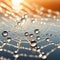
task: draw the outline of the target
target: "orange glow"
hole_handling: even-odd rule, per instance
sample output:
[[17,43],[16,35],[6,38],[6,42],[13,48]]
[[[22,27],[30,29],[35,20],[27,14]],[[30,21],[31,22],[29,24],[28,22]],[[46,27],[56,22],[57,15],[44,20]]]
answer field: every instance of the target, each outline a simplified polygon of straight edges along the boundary
[[[49,9],[48,10],[48,11],[50,14],[52,9],[53,10],[60,11],[60,2],[57,0],[56,1],[54,0],[55,1],[50,0],[46,1],[48,0],[44,1],[46,0],[1,0],[3,1],[0,0],[0,12],[6,12],[7,11],[11,13],[9,14],[13,13],[19,15],[20,16],[25,14],[23,13],[36,14],[36,13],[42,15],[44,13],[39,11],[44,10],[44,8]],[[59,14],[58,12],[57,15]],[[42,6],[43,8],[41,8]],[[54,4],[53,5],[53,3],[54,3]]]

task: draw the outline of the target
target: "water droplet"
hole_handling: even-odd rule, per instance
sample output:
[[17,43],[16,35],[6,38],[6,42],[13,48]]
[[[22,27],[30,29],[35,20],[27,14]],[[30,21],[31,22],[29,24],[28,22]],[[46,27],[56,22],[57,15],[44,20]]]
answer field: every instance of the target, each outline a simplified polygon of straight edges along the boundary
[[48,38],[44,39],[48,42],[51,40]]
[[34,37],[33,34],[29,34],[29,37],[32,37],[30,38]]
[[21,23],[19,22],[17,22],[17,25],[21,25]]
[[3,38],[4,37],[8,36],[8,32],[7,31],[3,31],[2,34]]
[[29,34],[30,33],[26,32],[25,31],[24,36],[28,36]]
[[39,55],[40,59],[42,56],[41,52]]
[[11,37],[7,37],[7,41],[10,42],[11,41]]
[[43,55],[42,58],[42,59],[46,59],[47,57],[47,55]]
[[30,46],[33,48],[37,47],[36,41],[32,40],[30,43]]
[[36,50],[38,52],[40,52],[40,47],[37,47]]
[[34,24],[35,22],[35,20],[30,21]]
[[46,59],[47,57],[46,53],[43,52],[42,55],[41,59],[42,57],[42,59]]
[[28,18],[28,14],[24,14],[24,18]]
[[25,18],[21,18],[20,22],[21,20],[21,24],[23,24],[27,21],[26,20]]
[[14,57],[17,58],[19,57],[19,54],[16,52],[14,52]]
[[35,33],[37,34],[40,33],[39,29],[35,29],[34,32]]
[[39,35],[38,37],[37,35],[36,40],[40,40],[41,39]]

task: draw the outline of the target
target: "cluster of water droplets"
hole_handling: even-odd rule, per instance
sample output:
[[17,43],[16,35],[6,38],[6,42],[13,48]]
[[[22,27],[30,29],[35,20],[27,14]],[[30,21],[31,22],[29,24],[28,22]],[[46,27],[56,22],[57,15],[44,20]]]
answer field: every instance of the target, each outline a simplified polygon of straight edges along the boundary
[[[9,53],[12,54],[15,59],[16,60],[21,56],[28,57],[30,57],[39,58],[43,60],[47,59],[48,56],[58,48],[60,48],[60,43],[55,44],[57,43],[53,43],[55,42],[51,40],[50,37],[52,37],[52,38],[57,36],[55,35],[54,35],[51,33],[52,34],[46,33],[43,34],[45,35],[41,34],[41,32],[39,27],[40,26],[35,23],[37,23],[42,25],[46,25],[46,23],[42,20],[48,21],[49,18],[53,19],[52,18],[54,19],[55,22],[55,19],[57,16],[54,15],[53,17],[51,15],[47,14],[46,13],[47,18],[46,19],[41,11],[40,15],[38,16],[36,15],[37,16],[33,15],[31,18],[31,15],[25,14],[21,17],[19,21],[16,21],[16,25],[15,23],[14,27],[11,28],[13,32],[15,32],[14,37],[15,35],[16,33],[17,35],[17,36],[13,38],[13,36],[11,36],[12,34],[11,32],[11,35],[8,34],[12,31],[5,30],[1,32],[3,33],[1,33],[2,37],[6,40],[0,40],[0,42],[2,45],[0,47],[0,52],[4,51]],[[25,54],[23,53],[19,54],[21,53],[19,53],[20,49],[31,51],[38,53],[36,55],[30,54],[32,55],[28,55],[26,52]],[[50,50],[50,51],[45,53],[45,52],[41,50],[51,45],[54,45],[56,47]],[[10,46],[16,48],[16,50],[14,51],[8,50],[3,47],[6,46],[7,44],[10,48]],[[28,28],[27,30],[27,26],[30,28],[33,26],[29,26],[32,25],[30,24],[37,26],[36,28],[33,27],[32,32],[31,34],[30,30],[31,31],[31,29],[29,30]],[[22,46],[21,47],[22,42],[24,44],[25,43],[29,45],[29,48]],[[46,43],[49,43],[43,46],[38,45],[41,44],[42,41],[44,44],[44,40]],[[53,23],[51,24],[49,25],[51,26],[57,26]],[[0,59],[3,60],[1,59],[5,60],[3,59],[7,60],[1,56],[2,57]],[[59,18],[59,13],[58,12],[56,13],[58,16]],[[51,11],[52,10],[48,10],[49,14]],[[16,45],[15,47],[14,42],[18,44]],[[40,11],[44,9],[45,8],[41,8]],[[11,45],[10,42],[12,41],[13,41]],[[22,38],[18,37],[21,36],[22,36]],[[40,16],[41,15],[43,15],[43,17]],[[56,19],[58,22],[58,18]],[[19,35],[20,34],[21,32],[21,35]],[[41,38],[44,37],[43,39]],[[7,59],[8,60],[11,58]],[[43,28],[42,26],[41,28]],[[17,31],[15,31],[16,29]],[[17,33],[18,31],[18,34]]]

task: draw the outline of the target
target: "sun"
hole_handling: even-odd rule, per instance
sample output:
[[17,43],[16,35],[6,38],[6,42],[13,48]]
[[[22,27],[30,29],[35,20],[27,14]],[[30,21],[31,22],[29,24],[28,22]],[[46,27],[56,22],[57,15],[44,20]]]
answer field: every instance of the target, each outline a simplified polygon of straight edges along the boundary
[[12,8],[16,10],[16,11],[20,11],[18,10],[22,9],[22,5],[20,4],[24,1],[22,0],[12,0]]

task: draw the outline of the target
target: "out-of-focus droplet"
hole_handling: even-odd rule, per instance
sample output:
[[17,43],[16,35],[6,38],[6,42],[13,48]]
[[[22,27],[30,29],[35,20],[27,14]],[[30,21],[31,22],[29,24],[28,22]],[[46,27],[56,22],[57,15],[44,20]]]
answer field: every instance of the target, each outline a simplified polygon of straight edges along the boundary
[[22,23],[20,24],[24,24],[26,21],[26,19],[25,18],[21,18],[20,22]]
[[17,22],[17,25],[21,25],[21,23],[19,22]]
[[28,14],[24,14],[24,18],[28,18]]
[[35,20],[30,21],[34,24],[35,22]]

